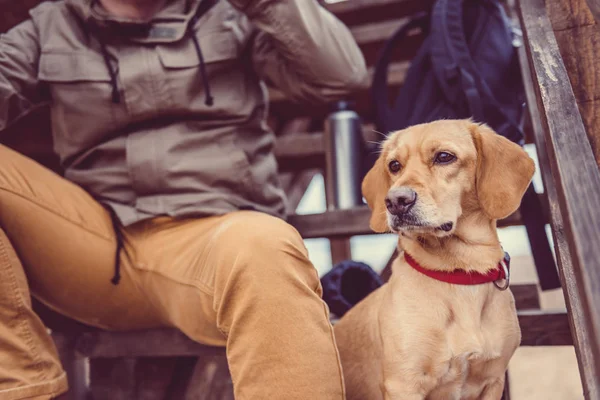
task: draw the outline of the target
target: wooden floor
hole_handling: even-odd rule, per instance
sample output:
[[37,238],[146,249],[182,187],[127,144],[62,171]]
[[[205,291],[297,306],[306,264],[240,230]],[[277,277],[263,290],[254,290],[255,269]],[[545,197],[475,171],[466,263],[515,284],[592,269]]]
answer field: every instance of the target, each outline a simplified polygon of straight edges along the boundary
[[[509,366],[509,374],[511,393],[511,400],[584,400],[575,352],[573,346],[556,346],[550,347],[538,346],[536,347],[519,347]],[[512,275],[513,283],[535,283],[536,275],[532,258],[524,256],[513,260],[512,265],[519,268],[512,268]],[[560,289],[539,293],[542,310],[565,310],[565,304],[562,291]]]

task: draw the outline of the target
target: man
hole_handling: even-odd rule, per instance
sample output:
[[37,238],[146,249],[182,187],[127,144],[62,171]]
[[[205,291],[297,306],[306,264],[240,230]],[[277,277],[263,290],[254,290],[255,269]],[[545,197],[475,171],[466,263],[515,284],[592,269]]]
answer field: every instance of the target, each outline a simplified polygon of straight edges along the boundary
[[284,195],[278,183],[272,147],[274,139],[265,122],[267,111],[265,80],[297,100],[326,103],[366,85],[365,61],[347,29],[314,0],[68,0],[44,3],[31,11],[31,17],[0,39],[0,130],[45,101],[50,103],[55,150],[66,174],[63,179],[23,156],[0,145],[0,399],[51,399],[66,391],[67,382],[50,338],[30,306],[30,293],[52,309],[87,324],[106,329],[119,330],[174,326],[199,343],[225,345],[237,399],[343,399],[344,391],[338,355],[318,277],[299,234],[284,221]]

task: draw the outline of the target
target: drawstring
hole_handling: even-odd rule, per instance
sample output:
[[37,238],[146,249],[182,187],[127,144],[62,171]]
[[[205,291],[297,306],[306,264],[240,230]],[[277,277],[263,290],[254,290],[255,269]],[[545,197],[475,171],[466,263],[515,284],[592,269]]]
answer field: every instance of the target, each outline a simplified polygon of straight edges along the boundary
[[205,91],[205,104],[208,106],[212,106],[214,102],[211,92],[204,59],[199,41],[194,31],[194,28],[200,18],[216,4],[218,0],[202,0],[188,26],[188,33],[192,38],[197,55],[200,65],[200,71]]
[[[208,79],[205,62],[198,38],[195,34],[194,28],[198,20],[216,4],[219,0],[202,0],[195,14],[191,19],[187,30],[193,41],[194,45],[200,65],[200,72],[205,92],[205,104],[210,107],[215,103],[212,95]],[[104,62],[109,73],[112,90],[112,102],[118,105],[121,101],[121,95],[118,86],[118,80],[116,70],[111,66],[110,57],[105,44],[101,37],[102,33],[96,36],[99,43]],[[85,35],[89,42],[89,33],[85,23],[76,12],[68,8],[73,15],[78,24]],[[92,0],[92,6],[98,1]]]
[[122,231],[120,221],[115,211],[109,206],[104,206],[109,213],[112,223],[115,234],[116,242],[116,247],[114,261],[114,273],[113,277],[111,281],[114,285],[118,285],[120,281],[121,277],[121,260],[120,256],[122,250],[125,250],[126,257],[131,258],[127,250],[124,245],[126,239]]
[[191,34],[196,51],[200,64],[200,71],[205,91],[205,103],[208,107],[213,105],[213,97],[212,97],[205,66],[205,64],[199,41],[191,28],[190,30]]
[[118,88],[118,82],[116,72],[112,67],[110,61],[110,57],[107,50],[104,42],[98,38],[100,45],[100,49],[106,66],[109,73],[112,87],[112,102],[116,104],[120,104],[120,94]]

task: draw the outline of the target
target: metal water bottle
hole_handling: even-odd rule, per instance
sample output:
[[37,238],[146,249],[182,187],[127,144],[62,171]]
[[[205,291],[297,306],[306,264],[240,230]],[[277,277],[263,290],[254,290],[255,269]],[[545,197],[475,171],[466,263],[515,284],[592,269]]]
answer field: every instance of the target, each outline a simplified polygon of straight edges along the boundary
[[325,121],[324,140],[324,145],[326,153],[326,169],[325,173],[326,197],[328,209],[347,209],[362,205],[361,182],[361,160],[363,143],[361,122],[357,113],[350,109],[349,103],[341,101],[337,103],[333,111]]

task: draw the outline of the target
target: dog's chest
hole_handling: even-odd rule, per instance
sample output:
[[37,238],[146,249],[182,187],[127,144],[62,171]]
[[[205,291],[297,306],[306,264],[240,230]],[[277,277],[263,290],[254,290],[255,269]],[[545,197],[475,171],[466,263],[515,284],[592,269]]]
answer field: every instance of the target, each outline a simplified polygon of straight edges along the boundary
[[470,350],[460,354],[456,354],[451,358],[441,363],[439,368],[435,386],[427,397],[427,400],[473,399],[478,398],[486,386],[496,378],[494,375],[485,373],[488,367],[499,360],[501,353],[493,349],[491,345],[479,348],[474,347]]
[[451,311],[457,315],[456,320],[445,328],[446,344],[446,350],[439,353],[438,364],[434,374],[437,381],[435,388],[427,399],[432,400],[464,399],[477,398],[485,387],[496,378],[494,365],[500,363],[505,344],[498,332],[504,331],[494,319],[468,309],[472,307],[480,308],[475,299],[470,303],[466,303],[463,309]]

